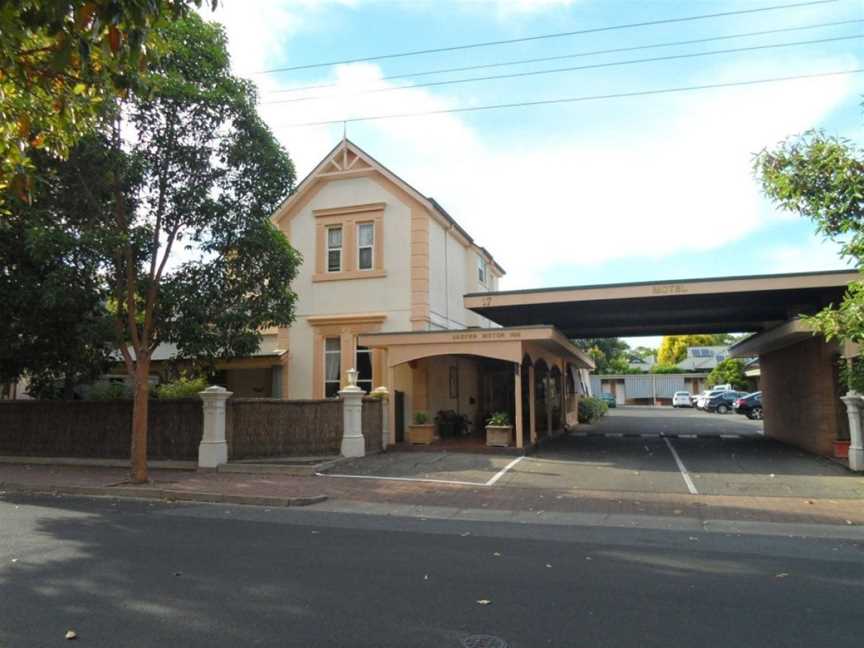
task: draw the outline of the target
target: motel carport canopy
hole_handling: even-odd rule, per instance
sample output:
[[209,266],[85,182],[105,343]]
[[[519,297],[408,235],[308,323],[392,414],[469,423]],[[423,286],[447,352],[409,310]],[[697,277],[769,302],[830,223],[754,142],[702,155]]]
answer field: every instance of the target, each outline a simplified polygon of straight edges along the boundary
[[811,314],[830,304],[841,300],[848,284],[860,277],[855,271],[820,272],[627,283],[479,293],[470,293],[463,298],[466,307],[503,326],[554,325],[570,338],[642,336],[651,335],[738,332],[760,332],[773,328],[802,314]]

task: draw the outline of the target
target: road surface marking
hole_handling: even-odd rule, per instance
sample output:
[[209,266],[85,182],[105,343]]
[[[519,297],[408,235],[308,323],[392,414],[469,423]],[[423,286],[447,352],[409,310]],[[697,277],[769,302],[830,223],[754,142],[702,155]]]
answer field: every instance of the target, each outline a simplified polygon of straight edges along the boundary
[[720,437],[724,439],[737,439],[741,438],[741,435],[737,434],[721,434]]
[[457,485],[478,486],[488,486],[490,482],[474,482],[451,480],[447,480],[424,478],[395,477],[368,475],[359,475],[333,474],[316,472],[315,475],[321,477],[345,478],[354,479],[369,479],[395,481],[422,482]]
[[485,486],[492,486],[512,468],[523,459],[526,457],[524,455],[518,457],[509,463],[501,470],[486,482]]
[[664,437],[665,442],[673,456],[674,459],[690,494],[697,495],[699,494],[691,478],[687,469],[683,463],[674,447],[668,438]]

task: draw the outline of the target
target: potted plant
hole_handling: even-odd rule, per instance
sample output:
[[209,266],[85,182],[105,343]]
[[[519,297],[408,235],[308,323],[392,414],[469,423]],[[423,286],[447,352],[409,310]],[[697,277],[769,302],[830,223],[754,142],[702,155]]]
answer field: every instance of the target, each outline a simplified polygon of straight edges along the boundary
[[438,435],[440,438],[459,437],[465,434],[468,422],[467,417],[452,410],[440,410],[435,417],[435,422],[437,426]]
[[513,429],[508,412],[494,412],[486,422],[486,442],[487,446],[499,446],[506,447],[512,445]]
[[410,444],[420,444],[427,445],[432,443],[435,438],[434,432],[435,428],[433,424],[429,421],[429,417],[427,413],[423,411],[415,411],[413,419],[414,423],[408,426],[408,439]]
[[[853,358],[841,358],[839,362],[839,375],[841,383],[847,390],[846,395],[841,398],[846,406],[851,428],[858,422],[860,426],[861,412],[864,401],[861,397],[864,392],[864,360],[858,357]],[[847,434],[833,441],[834,454],[835,458],[848,459],[851,440]]]

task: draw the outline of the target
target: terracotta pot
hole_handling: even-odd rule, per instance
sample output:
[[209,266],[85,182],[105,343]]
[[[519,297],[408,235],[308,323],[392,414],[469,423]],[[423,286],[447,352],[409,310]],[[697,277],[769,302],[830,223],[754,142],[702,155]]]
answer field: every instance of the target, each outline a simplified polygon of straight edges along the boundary
[[432,443],[435,437],[435,433],[434,424],[414,424],[408,426],[408,439],[409,443],[427,445]]
[[513,436],[513,426],[498,426],[486,425],[486,445],[489,446],[507,447],[513,444],[512,438]]
[[834,452],[834,457],[840,459],[847,459],[849,454],[850,440],[833,440]]

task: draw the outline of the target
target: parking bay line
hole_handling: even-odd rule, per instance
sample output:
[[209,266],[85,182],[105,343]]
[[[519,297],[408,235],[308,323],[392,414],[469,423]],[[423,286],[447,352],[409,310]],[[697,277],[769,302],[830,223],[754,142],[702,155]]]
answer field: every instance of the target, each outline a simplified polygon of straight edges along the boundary
[[333,474],[316,472],[315,475],[319,477],[345,478],[350,479],[367,479],[393,481],[414,482],[420,482],[446,484],[472,486],[488,486],[490,482],[473,482],[453,480],[448,480],[425,478],[394,477],[390,476],[362,475]]
[[434,483],[455,485],[491,487],[526,456],[523,455],[513,460],[489,479],[485,482],[474,482],[455,480],[449,480],[426,478],[397,477],[387,476],[335,474],[316,472],[315,475],[321,477],[326,477],[356,479],[368,479],[392,481]]
[[667,437],[663,437],[663,438],[675,461],[685,483],[690,493],[690,494],[697,495],[699,494],[692,480],[686,467],[683,463],[673,445]]
[[502,469],[486,482],[485,486],[492,486],[512,468],[522,460],[526,457],[523,455],[518,457],[509,463]]

